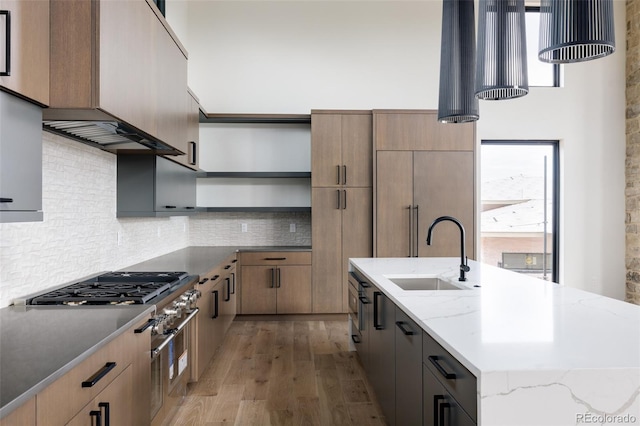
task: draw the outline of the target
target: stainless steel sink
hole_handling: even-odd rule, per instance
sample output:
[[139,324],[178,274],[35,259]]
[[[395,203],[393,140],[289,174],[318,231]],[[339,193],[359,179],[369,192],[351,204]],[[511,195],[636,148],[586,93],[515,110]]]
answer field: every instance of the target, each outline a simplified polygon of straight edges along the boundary
[[464,289],[438,277],[430,276],[428,277],[386,277],[392,282],[404,290],[460,290]]

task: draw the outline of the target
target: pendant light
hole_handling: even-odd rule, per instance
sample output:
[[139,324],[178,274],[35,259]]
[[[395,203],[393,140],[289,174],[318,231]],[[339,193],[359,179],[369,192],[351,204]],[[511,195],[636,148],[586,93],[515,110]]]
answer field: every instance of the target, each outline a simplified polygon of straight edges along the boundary
[[528,82],[525,25],[525,11],[524,0],[479,0],[479,21],[475,92],[476,98],[488,100],[498,100],[516,98],[526,95],[529,91]]
[[474,96],[475,46],[475,27],[474,0],[444,0],[443,5],[439,97],[438,120],[445,123],[460,123],[476,121],[479,117],[478,110],[478,101]]
[[606,56],[615,51],[615,44],[613,6],[612,0],[541,0],[539,59],[544,62],[551,63],[570,63],[586,61]]

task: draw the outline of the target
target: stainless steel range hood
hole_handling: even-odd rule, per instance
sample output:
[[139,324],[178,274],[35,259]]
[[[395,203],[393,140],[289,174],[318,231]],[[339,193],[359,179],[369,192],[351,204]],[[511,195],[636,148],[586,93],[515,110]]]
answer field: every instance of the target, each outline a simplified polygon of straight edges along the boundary
[[114,153],[142,153],[172,155],[180,155],[184,153],[145,133],[140,131],[125,123],[118,121],[80,121],[58,120],[44,120],[43,125],[43,130],[53,133]]

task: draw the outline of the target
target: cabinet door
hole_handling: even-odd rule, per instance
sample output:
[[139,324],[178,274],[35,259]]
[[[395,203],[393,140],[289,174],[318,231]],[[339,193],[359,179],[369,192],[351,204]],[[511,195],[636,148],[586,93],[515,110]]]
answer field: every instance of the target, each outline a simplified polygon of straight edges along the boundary
[[369,361],[371,369],[367,373],[383,413],[389,425],[395,425],[395,353],[395,304],[374,286],[373,290],[371,327],[369,333],[369,345],[371,360]]
[[[49,0],[32,1],[16,0],[0,0],[0,11],[5,11],[9,13],[0,15],[0,38],[2,42],[0,49],[0,72],[10,72],[7,76],[0,76],[0,86],[22,95],[43,105],[49,105],[49,47],[50,43],[49,20],[50,4]],[[5,36],[10,40],[10,53],[5,50]],[[9,63],[9,70],[6,69],[7,58]],[[10,20],[10,27],[6,24]]]
[[36,398],[32,397],[22,405],[0,420],[0,426],[36,426]]
[[465,228],[466,238],[466,253],[469,258],[474,258],[474,156],[473,152],[438,151],[422,152],[414,152],[414,199],[415,205],[419,206],[418,245],[418,255],[425,257],[460,257],[460,234],[456,224],[449,222],[439,223],[433,232],[431,247],[426,245],[426,236],[429,225],[439,216],[452,216],[460,220]]
[[342,117],[342,171],[341,181],[343,185],[354,187],[371,187],[373,183],[372,178],[373,156],[372,158],[372,114],[344,114]]
[[422,387],[422,331],[415,322],[408,317],[403,311],[396,307],[395,323],[396,327],[395,334],[395,385],[396,393],[395,397],[396,405],[396,425],[420,425],[422,417]]
[[427,426],[439,426],[443,425],[454,426],[475,426],[476,424],[461,407],[455,399],[446,391],[445,387],[441,384],[427,367],[422,365],[423,398],[422,425]]
[[413,212],[411,208],[413,204],[413,153],[409,151],[379,151],[377,155],[376,200],[376,257],[409,257],[411,252],[412,236],[411,220]]
[[342,239],[342,227],[341,222],[342,212],[339,199],[342,195],[342,191],[336,188],[312,188],[312,204],[313,208],[312,221],[312,234],[313,248],[312,252],[313,308],[313,313],[333,313],[344,312],[344,288],[346,282],[343,278],[342,266],[343,260],[341,251]]
[[311,265],[292,265],[278,267],[276,271],[277,289],[277,314],[306,313],[311,313]]
[[16,212],[37,211],[42,210],[42,130],[41,126],[42,116],[41,108],[17,97],[0,91],[0,197],[5,198],[0,204],[0,210]]
[[342,211],[342,271],[343,293],[343,312],[348,312],[348,301],[349,258],[372,257],[372,211],[373,207],[372,202],[372,188],[349,188],[344,191],[344,208]]
[[242,266],[242,281],[241,304],[243,314],[276,314],[276,303],[277,291],[275,283],[276,277],[275,266]]
[[311,141],[312,187],[339,186],[341,182],[340,178],[342,163],[341,143],[342,137],[342,116],[339,114],[312,114],[311,121]]
[[[124,425],[132,424],[134,411],[132,366],[129,366],[91,402],[80,411],[67,425],[70,426],[92,426],[95,424],[101,424]],[[110,422],[105,422],[108,416]],[[97,421],[98,417],[102,421]]]
[[95,7],[99,8],[98,63],[98,98],[95,105],[115,116],[152,135],[157,135],[157,126],[155,106],[157,102],[155,73],[158,69],[154,68],[155,48],[155,26],[161,26],[150,7],[145,1],[136,0],[123,2],[105,1],[96,2]]

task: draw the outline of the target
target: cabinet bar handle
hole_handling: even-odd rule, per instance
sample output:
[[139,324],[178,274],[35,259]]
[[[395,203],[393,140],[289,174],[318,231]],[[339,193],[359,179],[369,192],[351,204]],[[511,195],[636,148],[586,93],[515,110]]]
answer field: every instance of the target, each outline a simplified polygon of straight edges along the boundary
[[223,268],[226,270],[230,269],[231,267],[231,265],[227,265]]
[[269,261],[283,261],[287,259],[286,257],[266,257],[268,258],[264,258],[264,260]]
[[231,273],[232,281],[232,289],[231,294],[235,294],[236,290],[236,284],[235,273]]
[[92,387],[96,384],[106,375],[114,368],[117,366],[116,362],[107,362],[100,370],[87,380],[82,382],[82,387]]
[[347,166],[345,165],[343,165],[343,184],[346,185],[347,183]]
[[271,283],[270,288],[274,288],[275,284],[275,268],[270,268],[271,270]]
[[165,205],[167,206],[163,206],[168,209],[173,209],[177,208],[176,206],[172,205]]
[[444,377],[449,380],[454,379],[456,379],[456,374],[447,372],[444,368],[439,362],[439,357],[434,355],[430,355],[432,356],[428,356],[429,361],[434,365],[440,374]]
[[340,185],[340,165],[337,165],[336,168],[336,184]]
[[220,276],[217,274],[215,275],[210,279],[213,281],[217,280]]
[[367,298],[366,296],[359,296],[359,299],[362,304],[370,304],[370,302]]
[[336,209],[338,209],[339,210],[341,206],[341,201],[340,190],[336,190]]
[[137,334],[143,333],[146,330],[152,326],[155,322],[155,320],[153,319],[149,319],[143,326],[134,330],[134,333]]
[[409,212],[409,255],[406,257],[413,257],[413,231],[412,233],[413,214],[412,205],[411,205],[407,207],[407,208]]
[[235,259],[234,259],[230,262],[233,263],[235,263],[239,260]]
[[445,410],[448,410],[451,406],[452,405],[446,402],[443,402],[439,407],[439,425],[437,426],[446,426],[449,422],[445,422]]
[[419,207],[417,204],[414,208],[415,212],[415,248],[414,257],[419,257],[418,253],[419,251]]
[[105,410],[104,418],[105,420],[105,426],[110,426],[110,404],[107,402],[101,402],[97,405],[102,409],[103,407]]
[[210,278],[204,278],[204,279],[198,282],[198,284],[202,285],[202,284],[206,283],[209,279]]
[[345,190],[343,190],[344,200],[344,204],[342,208],[345,209],[347,208],[347,191]]
[[96,426],[102,426],[101,419],[101,411],[97,410],[93,410],[89,412],[91,418],[92,417],[96,417]]
[[196,208],[197,207],[191,206],[187,206],[186,209],[188,210],[192,210]]
[[352,335],[351,338],[353,342],[357,344],[361,343],[360,337],[356,335]]
[[281,273],[280,268],[276,268],[276,275],[277,279],[276,284],[276,288],[280,288],[281,286]]
[[0,76],[10,76],[11,72],[11,18],[9,10],[0,10],[0,15],[5,15],[5,67],[4,71],[0,72]]
[[228,276],[227,278],[225,278],[227,289],[227,294],[224,300],[226,302],[230,301],[231,289],[231,280]]
[[14,199],[12,198],[0,198],[0,203],[13,203],[14,201]]
[[404,326],[406,323],[402,321],[396,321],[396,325],[398,326],[405,336],[406,335],[415,335],[416,333],[412,330],[405,328],[405,326]]
[[196,143],[195,141],[191,141],[189,142],[190,148],[190,157],[189,164],[194,165],[196,165],[197,162]]
[[214,319],[215,319],[218,317],[219,313],[219,294],[218,290],[211,291],[214,296],[214,310],[213,308],[214,313],[211,318]]
[[433,410],[433,425],[436,426],[440,426],[441,424],[439,421],[439,406],[440,402],[444,402],[444,395],[434,395]]
[[374,312],[373,321],[374,328],[377,330],[384,330],[384,325],[380,324],[379,311],[378,313],[379,309],[378,297],[382,296],[382,292],[374,292],[373,308]]

